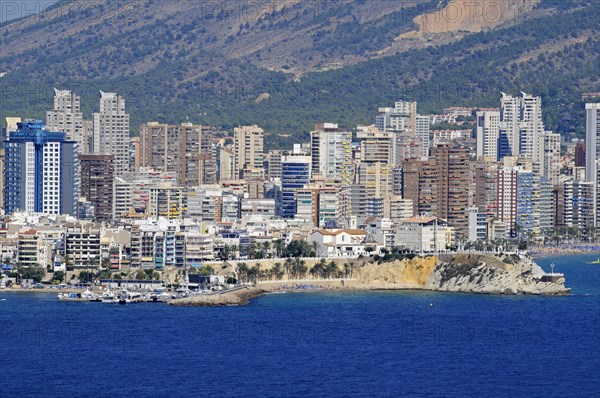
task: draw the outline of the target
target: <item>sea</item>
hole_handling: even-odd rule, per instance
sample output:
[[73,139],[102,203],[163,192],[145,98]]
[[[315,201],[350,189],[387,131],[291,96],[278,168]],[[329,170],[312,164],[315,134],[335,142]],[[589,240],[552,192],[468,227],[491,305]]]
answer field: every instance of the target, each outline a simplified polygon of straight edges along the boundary
[[599,254],[540,258],[536,260],[545,270],[563,272],[573,294],[567,297],[501,296],[406,291],[282,293],[263,296],[242,307],[197,308],[175,307],[151,303],[120,306],[97,303],[73,303],[57,301],[55,294],[0,292],[0,397],[112,397],[523,397],[600,397],[600,265],[586,264],[598,258]]

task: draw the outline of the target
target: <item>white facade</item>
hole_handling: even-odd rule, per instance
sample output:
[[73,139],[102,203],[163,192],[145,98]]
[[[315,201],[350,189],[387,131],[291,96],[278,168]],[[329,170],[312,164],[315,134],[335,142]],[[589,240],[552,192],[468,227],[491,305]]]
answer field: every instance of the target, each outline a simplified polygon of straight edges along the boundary
[[366,247],[371,247],[377,250],[377,244],[373,243],[369,244],[363,243],[367,236],[367,232],[363,230],[353,229],[345,229],[347,230],[337,229],[330,230],[324,229],[319,229],[310,236],[310,243],[315,242],[317,246],[317,257],[356,257],[360,255],[367,255]]
[[520,152],[520,128],[519,124],[520,116],[520,99],[504,93],[502,93],[501,104],[501,111],[500,116],[501,120],[500,131],[500,135],[503,136],[508,146],[508,153],[504,153],[501,155],[517,156]]
[[54,103],[54,108],[46,113],[46,126],[49,131],[64,132],[67,141],[76,141],[80,149],[81,153],[87,153],[87,137],[84,137],[83,130],[83,118],[80,106],[80,97],[70,90],[59,90],[55,88]]
[[599,165],[600,155],[600,103],[588,103],[586,106],[586,181],[593,183],[596,191],[594,196],[595,200],[594,206],[596,214],[596,227],[600,224],[600,194],[600,190],[598,187],[600,183],[598,176],[600,173]]
[[256,125],[251,126],[241,126],[234,129],[235,138],[234,139],[234,169],[233,171],[234,179],[243,178],[241,174],[244,168],[259,169],[263,169],[264,149],[264,130]]
[[113,154],[115,161],[115,175],[121,175],[129,171],[129,142],[130,138],[129,125],[130,121],[129,114],[125,112],[125,99],[121,96],[115,93],[105,93],[101,91],[100,108],[100,113],[93,113],[93,153],[102,154]]
[[338,124],[328,123],[324,123],[321,129],[311,132],[312,173],[320,173],[324,178],[342,180],[343,186],[349,186],[352,182],[352,173],[353,169],[352,156],[352,133],[338,128]]
[[60,214],[60,197],[61,175],[61,144],[58,142],[49,142],[44,145],[43,152],[43,212],[49,214]]
[[542,114],[541,97],[536,97],[522,92],[521,108],[520,113],[521,117],[520,124],[520,155],[532,159],[542,164],[543,162],[543,148],[540,138],[545,133],[542,118]]
[[561,164],[560,161],[561,138],[560,134],[547,132],[540,137],[541,142],[540,144],[542,153],[540,158],[542,175],[548,179],[553,185],[559,184],[560,180],[559,180]]
[[28,212],[35,212],[35,148],[33,142],[27,142],[25,145],[26,158],[25,161],[25,196],[26,200],[25,211]]
[[416,120],[416,135],[421,141],[421,157],[425,157],[429,156],[430,140],[430,120],[429,116],[425,116],[417,115]]
[[449,243],[448,238],[448,227],[446,221],[432,217],[417,217],[404,220],[398,224],[396,235],[396,242],[395,246],[406,248],[416,252],[433,252],[445,250]]
[[488,158],[494,160],[498,160],[498,143],[500,128],[500,111],[477,111],[477,158]]

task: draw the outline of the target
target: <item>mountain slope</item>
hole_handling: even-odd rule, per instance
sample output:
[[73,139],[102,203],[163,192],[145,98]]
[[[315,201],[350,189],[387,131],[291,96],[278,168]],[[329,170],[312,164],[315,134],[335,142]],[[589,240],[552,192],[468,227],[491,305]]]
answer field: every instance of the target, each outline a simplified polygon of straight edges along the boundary
[[[229,128],[241,123],[259,123],[274,133],[291,133],[291,137],[274,135],[268,140],[270,145],[283,145],[303,139],[316,120],[338,121],[347,126],[372,122],[376,109],[406,95],[419,101],[419,111],[424,113],[451,105],[498,105],[500,91],[526,91],[543,96],[547,128],[582,134],[582,92],[600,92],[599,3],[593,0],[494,2],[489,4],[512,4],[495,17],[474,8],[469,15],[464,1],[390,1],[378,0],[334,1],[289,0],[270,3],[245,1],[216,3],[188,1],[167,2],[146,0],[124,2],[106,0],[91,2],[63,2],[42,14],[0,26],[0,73],[1,115],[40,116],[52,105],[52,87],[71,88],[82,96],[82,105],[86,118],[97,108],[98,90],[117,91],[125,95],[133,126],[152,120],[176,123],[189,117],[191,121]],[[464,13],[458,18],[449,13],[460,8]]]

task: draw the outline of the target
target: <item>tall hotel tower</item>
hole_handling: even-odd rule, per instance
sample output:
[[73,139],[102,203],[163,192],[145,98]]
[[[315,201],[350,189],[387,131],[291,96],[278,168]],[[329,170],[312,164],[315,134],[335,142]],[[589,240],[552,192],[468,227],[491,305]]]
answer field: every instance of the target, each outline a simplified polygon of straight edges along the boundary
[[41,121],[26,121],[17,124],[17,131],[11,132],[9,140],[4,141],[5,150],[4,189],[4,209],[7,215],[17,211],[40,212],[50,214],[64,214],[77,215],[77,206],[79,182],[77,143],[73,141],[66,141],[64,132],[52,132],[47,130]]
[[100,154],[109,154],[114,156],[115,175],[121,175],[129,171],[129,144],[130,136],[129,129],[130,123],[129,114],[125,112],[125,99],[121,96],[115,93],[106,93],[101,91],[100,106],[100,113],[93,113],[93,153]]

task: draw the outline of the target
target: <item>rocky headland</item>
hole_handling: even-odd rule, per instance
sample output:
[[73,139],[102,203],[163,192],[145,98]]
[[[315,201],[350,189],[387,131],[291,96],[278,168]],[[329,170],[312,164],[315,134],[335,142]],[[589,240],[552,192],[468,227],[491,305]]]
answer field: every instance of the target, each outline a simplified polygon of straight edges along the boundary
[[344,290],[419,290],[504,295],[544,295],[553,296],[570,294],[570,289],[564,286],[565,280],[563,274],[547,274],[534,262],[528,257],[515,254],[458,254],[454,253],[435,256],[407,258],[386,262],[361,261],[355,268],[352,277],[336,279],[314,279],[271,281],[258,282],[256,287],[244,287],[213,294],[193,296],[171,300],[167,304],[177,306],[230,306],[245,305],[252,299],[271,291],[294,290],[300,286],[310,286],[319,289]]
[[252,299],[262,295],[266,292],[262,289],[251,287],[245,287],[243,288],[233,289],[222,292],[211,294],[189,296],[184,298],[169,300],[166,304],[174,306],[233,306],[246,305]]
[[494,255],[488,254],[449,254],[437,256],[418,257],[379,264],[368,263],[358,270],[356,281],[348,285],[358,289],[409,289],[454,292],[497,294],[566,295],[570,293],[570,289],[564,286],[565,280],[562,274],[547,274],[529,258],[513,254]]

